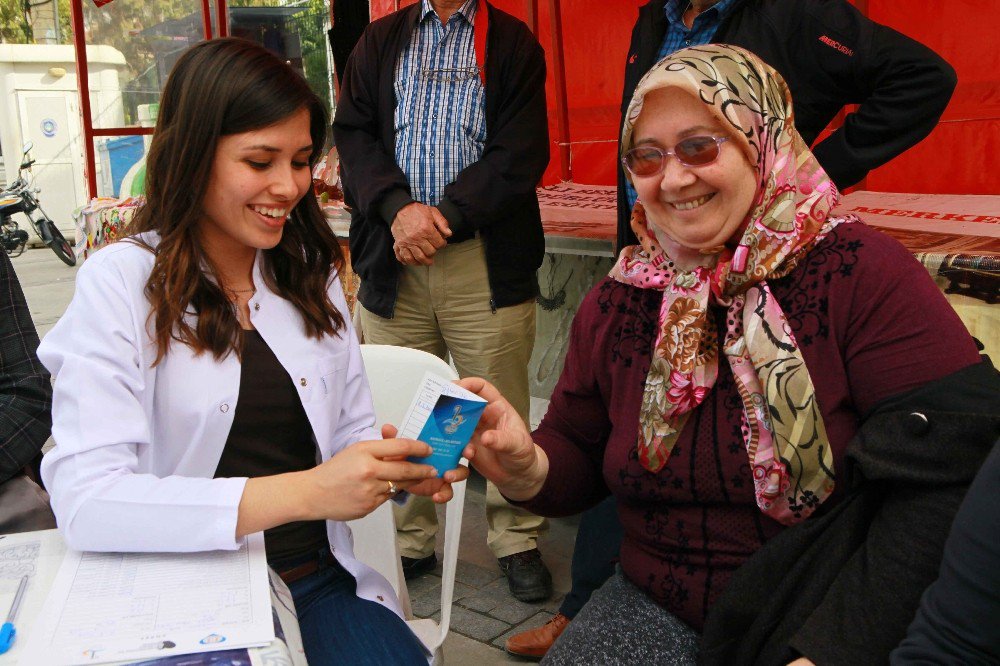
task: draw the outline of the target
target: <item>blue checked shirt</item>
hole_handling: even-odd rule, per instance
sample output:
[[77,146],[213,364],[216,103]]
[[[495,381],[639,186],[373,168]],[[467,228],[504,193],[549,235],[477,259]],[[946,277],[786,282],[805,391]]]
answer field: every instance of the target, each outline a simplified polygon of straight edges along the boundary
[[[691,29],[686,28],[682,17],[689,4],[688,0],[667,0],[664,9],[668,23],[668,27],[655,62],[682,48],[710,43],[716,31],[726,17],[740,4],[742,0],[722,0],[694,18]],[[637,200],[637,193],[630,181],[626,180],[626,191],[630,210]]]
[[432,206],[439,204],[444,187],[452,182],[460,171],[480,159],[486,139],[485,91],[477,68],[473,28],[478,0],[468,0],[443,25],[427,0],[422,0],[420,17],[408,45],[402,50],[396,64],[394,89],[397,102],[394,116],[396,162],[407,177],[414,200]]

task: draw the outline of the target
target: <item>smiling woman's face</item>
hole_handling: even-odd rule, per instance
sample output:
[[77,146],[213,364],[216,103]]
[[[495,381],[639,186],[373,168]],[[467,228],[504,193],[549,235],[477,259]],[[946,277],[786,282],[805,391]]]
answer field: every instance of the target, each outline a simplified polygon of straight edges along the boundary
[[[755,171],[735,140],[721,142],[719,157],[713,162],[703,166],[689,167],[682,164],[673,156],[669,156],[662,172],[647,177],[633,176],[633,182],[650,224],[657,230],[682,246],[694,250],[706,250],[738,242],[756,193],[757,179]],[[673,149],[678,142],[692,136],[731,136],[704,103],[680,88],[670,87],[652,91],[645,98],[643,108],[633,130],[633,146],[652,145],[664,150]]]
[[210,255],[222,252],[228,254],[239,253],[252,256],[256,250],[273,248],[281,241],[284,227],[292,210],[311,188],[311,173],[309,160],[312,149],[309,111],[302,109],[287,118],[264,128],[221,137],[218,141],[203,205],[203,218],[200,224],[202,242]]

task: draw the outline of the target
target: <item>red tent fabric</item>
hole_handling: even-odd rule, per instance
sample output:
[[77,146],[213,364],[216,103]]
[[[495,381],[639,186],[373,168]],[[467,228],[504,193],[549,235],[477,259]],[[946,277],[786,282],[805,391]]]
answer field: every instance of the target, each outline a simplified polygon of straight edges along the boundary
[[[915,3],[909,0],[870,0],[859,3],[871,18],[927,44],[945,58],[958,71],[959,85],[937,128],[924,141],[871,174],[863,186],[868,190],[925,193],[994,194],[1000,192],[1000,52],[993,45],[993,28],[1000,20],[1000,6],[969,0],[936,1]],[[564,56],[572,180],[581,184],[615,184],[616,142],[624,61],[632,28],[640,6],[647,0],[573,0],[562,3],[562,52]],[[549,12],[552,1],[534,0],[539,15],[536,33],[546,50],[549,69],[547,88],[552,156],[543,184],[559,182],[561,173],[557,104],[560,98],[553,71],[554,40]],[[529,0],[490,0],[498,7],[527,21]],[[398,0],[371,0],[373,20],[394,10]],[[416,0],[400,0],[399,6],[411,5]]]

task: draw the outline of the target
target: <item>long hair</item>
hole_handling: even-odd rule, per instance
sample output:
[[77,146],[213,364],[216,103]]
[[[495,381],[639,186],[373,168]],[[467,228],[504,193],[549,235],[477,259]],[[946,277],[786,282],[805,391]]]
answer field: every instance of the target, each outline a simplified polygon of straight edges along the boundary
[[[323,148],[328,127],[326,109],[301,76],[267,50],[251,42],[233,37],[204,41],[188,49],[176,62],[162,94],[158,119],[146,163],[146,205],[137,212],[128,235],[155,253],[155,261],[144,291],[152,306],[150,317],[158,352],[154,365],[161,361],[173,340],[190,346],[198,353],[209,351],[219,360],[230,352],[241,353],[243,333],[233,306],[215,279],[213,265],[198,241],[198,225],[219,137],[268,127],[304,109],[309,111],[313,151],[308,162],[312,168]],[[301,314],[306,333],[313,338],[337,334],[345,325],[344,318],[329,299],[327,290],[333,271],[340,271],[345,261],[337,241],[310,190],[292,210],[278,246],[263,251],[262,274],[267,287],[291,302]],[[160,235],[155,247],[134,236],[151,231]],[[197,316],[194,323],[184,315],[192,312]]]

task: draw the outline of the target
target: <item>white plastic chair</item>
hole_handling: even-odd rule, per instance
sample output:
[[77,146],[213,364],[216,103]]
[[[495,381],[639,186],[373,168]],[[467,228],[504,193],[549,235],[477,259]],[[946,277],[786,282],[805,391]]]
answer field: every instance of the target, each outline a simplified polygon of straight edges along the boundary
[[[428,619],[414,619],[401,565],[391,504],[387,502],[366,517],[348,523],[354,535],[354,551],[357,558],[383,575],[392,585],[398,596],[409,626],[425,645],[433,652],[435,665],[443,663],[442,646],[449,628],[466,487],[465,481],[453,485],[454,497],[446,506],[445,538],[442,571],[440,624]],[[397,346],[362,344],[361,350],[372,395],[378,428],[385,423],[400,424],[422,378],[429,371],[447,379],[457,379],[458,375],[448,363],[427,352]]]

